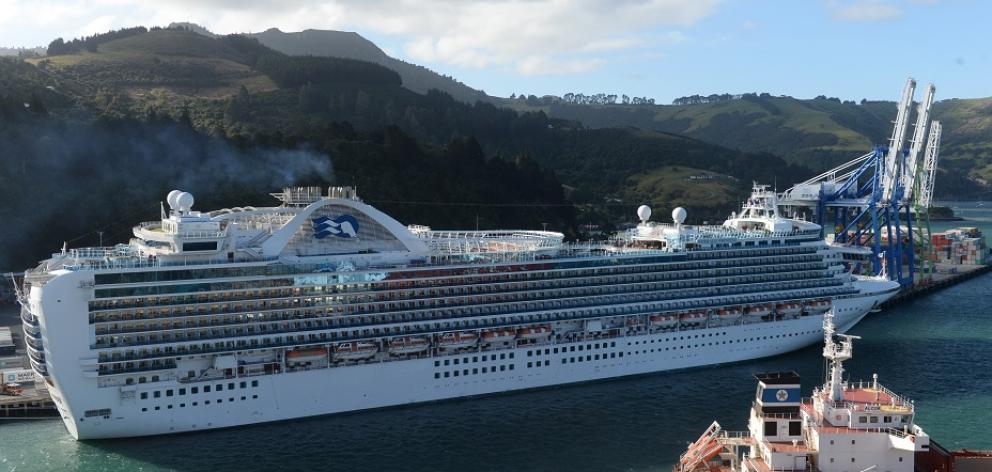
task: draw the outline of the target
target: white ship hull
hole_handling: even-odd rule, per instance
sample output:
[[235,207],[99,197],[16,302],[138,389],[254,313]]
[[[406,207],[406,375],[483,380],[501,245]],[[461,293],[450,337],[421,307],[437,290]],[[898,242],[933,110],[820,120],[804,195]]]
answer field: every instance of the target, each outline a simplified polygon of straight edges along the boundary
[[[123,400],[119,388],[98,388],[96,379],[86,379],[53,387],[53,397],[71,434],[78,439],[115,438],[196,431],[322,415],[514,391],[749,360],[786,353],[818,342],[822,337],[822,314],[785,321],[747,324],[568,343],[545,344],[494,351],[469,352],[459,355],[373,363],[194,383],[160,382],[152,386],[138,385],[136,393],[199,387],[200,393],[154,398],[151,393],[142,401],[137,393]],[[881,302],[892,296],[891,290],[855,298],[835,300],[835,320],[842,331],[850,328]],[[84,418],[83,411],[112,404],[110,416]],[[444,360],[469,359],[468,363],[444,366]],[[471,362],[484,354],[490,359],[500,356],[501,360]],[[66,402],[62,389],[71,389],[72,404]],[[204,385],[214,386],[214,392],[202,393]],[[578,345],[601,347],[573,351]],[[444,377],[456,370],[470,374]],[[223,384],[224,390],[216,392],[216,384]],[[540,367],[528,367],[528,363],[540,363]]]

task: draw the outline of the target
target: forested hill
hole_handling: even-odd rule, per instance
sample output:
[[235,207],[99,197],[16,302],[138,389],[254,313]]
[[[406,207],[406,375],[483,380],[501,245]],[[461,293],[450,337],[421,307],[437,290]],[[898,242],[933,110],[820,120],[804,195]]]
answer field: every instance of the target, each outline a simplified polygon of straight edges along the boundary
[[183,30],[135,28],[106,35],[55,42],[48,58],[0,61],[0,177],[5,183],[0,192],[6,202],[0,220],[13,221],[18,231],[0,234],[0,269],[21,267],[60,247],[62,240],[76,238],[70,245],[95,244],[102,227],[108,243],[124,240],[136,218],[157,216],[157,202],[171,187],[186,186],[205,207],[266,203],[271,189],[295,183],[358,185],[362,197],[404,221],[443,227],[547,227],[574,235],[577,221],[609,225],[629,220],[638,203],[652,202],[661,215],[675,205],[689,206],[691,222],[724,215],[735,207],[753,179],[788,181],[808,175],[810,171],[769,155],[743,153],[672,134],[624,129],[587,129],[575,122],[548,118],[543,112],[519,113],[482,102],[469,105],[439,91],[417,94],[403,87],[401,75],[380,65],[351,59],[285,55],[244,36],[209,37]]
[[401,77],[405,88],[423,94],[432,89],[447,93],[457,100],[471,104],[478,100],[489,101],[493,99],[483,92],[472,88],[451,77],[439,74],[425,67],[399,60],[389,56],[373,43],[357,33],[328,30],[307,30],[300,32],[284,32],[273,28],[262,32],[249,35],[272,49],[291,55],[306,55],[349,58],[376,63],[397,72]]
[[[808,100],[765,94],[746,94],[703,103],[658,106],[650,105],[598,105],[565,103],[559,100],[518,100],[509,102],[516,109],[523,111],[543,111],[552,117],[579,121],[589,127],[632,127],[680,134],[734,149],[750,152],[769,152],[818,171],[824,170],[870,151],[875,144],[887,144],[896,110],[895,102],[863,100],[856,102],[824,97]],[[941,197],[992,198],[992,105],[992,98],[963,100],[957,99],[939,101],[934,105],[933,118],[942,121],[944,133],[936,192]]]

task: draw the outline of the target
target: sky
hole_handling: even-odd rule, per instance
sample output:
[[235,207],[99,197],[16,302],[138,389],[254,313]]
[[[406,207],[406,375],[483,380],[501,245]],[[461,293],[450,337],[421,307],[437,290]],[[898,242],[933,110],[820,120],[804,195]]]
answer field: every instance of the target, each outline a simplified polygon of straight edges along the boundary
[[982,0],[171,0],[0,0],[0,46],[43,46],[56,37],[73,38],[128,26],[163,26],[175,21],[192,21],[218,33],[256,32],[275,27],[288,32],[311,28],[357,31],[394,57],[425,66],[496,96],[519,94],[611,93],[654,98],[661,104],[691,94],[765,92],[809,98],[819,95],[855,100],[863,98],[897,100],[907,77],[937,84],[937,99],[992,97],[992,71],[992,2]]

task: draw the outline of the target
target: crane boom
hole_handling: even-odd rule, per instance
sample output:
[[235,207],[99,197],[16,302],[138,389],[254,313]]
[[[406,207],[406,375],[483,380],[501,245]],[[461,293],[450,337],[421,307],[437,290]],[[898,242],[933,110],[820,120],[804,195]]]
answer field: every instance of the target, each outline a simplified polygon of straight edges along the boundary
[[939,157],[939,150],[941,139],[941,125],[939,121],[933,121],[930,128],[924,159],[923,178],[924,179],[920,187],[919,205],[924,208],[929,208],[933,195],[937,164]]
[[935,87],[932,83],[928,85],[923,101],[920,102],[917,108],[917,119],[914,130],[914,134],[911,142],[909,154],[906,161],[906,168],[902,175],[902,183],[904,191],[902,202],[906,203],[911,201],[920,160],[920,151],[924,146],[930,110],[932,105],[935,91]]
[[908,119],[916,84],[915,79],[909,78],[904,89],[898,108],[893,133],[890,139],[889,148],[885,158],[881,183],[882,197],[882,204],[889,204],[892,200],[899,180],[902,146],[905,139],[908,126]]

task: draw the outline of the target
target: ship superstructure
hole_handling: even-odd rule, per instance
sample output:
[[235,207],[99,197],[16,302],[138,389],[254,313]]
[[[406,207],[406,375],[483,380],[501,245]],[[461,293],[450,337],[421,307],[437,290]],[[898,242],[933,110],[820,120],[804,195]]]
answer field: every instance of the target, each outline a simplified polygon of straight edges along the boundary
[[913,402],[880,385],[876,374],[870,382],[844,381],[843,363],[853,357],[853,342],[857,337],[836,334],[832,313],[826,313],[823,327],[824,347],[823,354],[829,369],[825,383],[814,390],[811,398],[801,399],[799,375],[795,371],[757,374],[758,385],[746,432],[725,431],[715,421],[679,460],[674,472],[767,472],[771,471],[856,472],[860,471],[911,472],[918,470],[947,470],[939,467],[931,468],[930,437],[914,422],[915,408]]
[[274,194],[280,205],[196,212],[191,194],[171,191],[160,220],[136,225],[131,242],[105,248],[65,249],[26,273],[22,315],[32,367],[45,378],[70,434],[78,438],[121,437],[191,431],[571,383],[750,359],[787,352],[817,342],[823,313],[832,307],[841,330],[847,329],[899,289],[892,281],[851,276],[821,238],[816,224],[779,217],[764,188],[757,188],[741,214],[721,226],[687,226],[683,209],[674,210],[672,225],[650,221],[650,207],[639,208],[640,225],[605,242],[567,243],[561,233],[545,231],[438,231],[422,226],[406,226],[361,200],[352,188],[293,188]]

